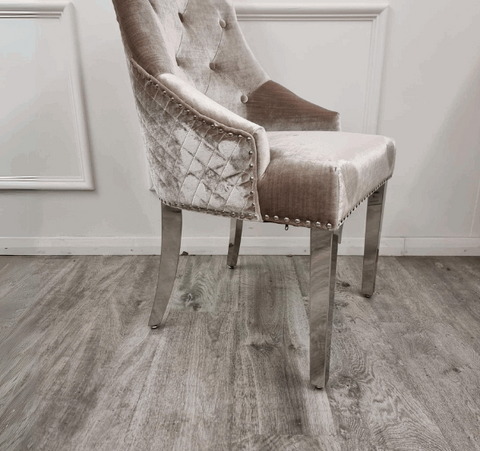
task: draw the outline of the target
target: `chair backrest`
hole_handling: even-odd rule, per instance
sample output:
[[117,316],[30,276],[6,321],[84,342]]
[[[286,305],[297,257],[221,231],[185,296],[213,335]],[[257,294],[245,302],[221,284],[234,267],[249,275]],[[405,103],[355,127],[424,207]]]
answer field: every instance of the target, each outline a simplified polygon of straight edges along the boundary
[[215,101],[245,118],[247,114],[246,103],[248,95],[270,79],[257,61],[248,46],[239,27],[234,9],[230,0],[113,0],[127,54],[147,72],[156,78],[165,73],[171,73],[183,79]]

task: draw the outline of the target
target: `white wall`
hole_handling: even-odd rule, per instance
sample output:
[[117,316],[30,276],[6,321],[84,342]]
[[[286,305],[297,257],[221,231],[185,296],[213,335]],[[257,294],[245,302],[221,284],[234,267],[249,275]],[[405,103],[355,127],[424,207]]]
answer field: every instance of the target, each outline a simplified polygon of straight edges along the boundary
[[[398,148],[396,171],[389,185],[384,226],[383,254],[480,254],[480,3],[476,0],[465,0],[461,6],[451,0],[391,0],[387,18],[381,2],[355,3],[311,1],[305,16],[294,0],[263,1],[265,8],[252,8],[252,1],[236,0],[246,38],[272,78],[318,104],[341,112],[344,131],[371,131],[378,124],[378,133],[394,137]],[[9,98],[11,103],[0,106],[0,243],[0,253],[150,253],[159,251],[160,205],[150,190],[146,165],[118,29],[110,0],[76,0],[57,18],[38,16],[38,2],[25,3],[22,12],[11,13],[11,4],[0,0],[0,98]],[[242,253],[306,253],[308,246],[308,230],[251,223],[246,229]],[[184,250],[203,253],[226,253],[229,220],[186,212],[184,223]],[[346,223],[342,253],[361,252],[364,215],[363,207]],[[80,65],[61,66],[57,63],[77,49]],[[381,70],[382,26],[386,23],[385,60]],[[277,14],[291,5],[297,8],[285,16]],[[32,185],[49,189],[28,190]],[[244,13],[256,12],[248,21]],[[53,2],[42,2],[45,9]],[[68,20],[75,11],[75,22]]]

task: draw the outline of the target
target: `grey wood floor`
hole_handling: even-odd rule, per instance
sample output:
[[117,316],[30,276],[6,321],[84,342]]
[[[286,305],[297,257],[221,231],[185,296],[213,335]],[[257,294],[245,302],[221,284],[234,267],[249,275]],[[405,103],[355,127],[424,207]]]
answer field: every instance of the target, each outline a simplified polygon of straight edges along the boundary
[[330,382],[325,391],[314,390],[308,382],[308,330],[305,306],[308,302],[308,257],[277,257],[241,256],[236,270],[226,270],[226,257],[182,256],[179,274],[164,326],[154,331],[146,327],[160,258],[155,256],[0,257],[0,450],[35,450],[319,450],[480,450],[480,258],[380,258],[376,295],[368,300],[360,295],[361,258],[340,256],[338,266]]

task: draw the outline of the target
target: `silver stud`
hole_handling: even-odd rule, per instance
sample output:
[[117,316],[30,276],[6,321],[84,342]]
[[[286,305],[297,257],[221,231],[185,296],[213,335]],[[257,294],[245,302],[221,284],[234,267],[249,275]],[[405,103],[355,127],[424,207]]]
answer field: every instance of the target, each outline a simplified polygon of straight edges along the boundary
[[234,211],[233,213],[232,211],[231,216],[234,217],[235,215]]
[[223,28],[227,27],[226,26],[226,24],[225,20],[221,19],[219,21],[219,25]]
[[254,166],[253,163],[250,163],[249,166],[251,168],[255,167]]
[[210,125],[211,128],[215,128],[217,126],[214,124],[210,124]]
[[176,104],[180,107],[182,107],[182,104],[180,103]]
[[252,149],[251,151],[250,149],[249,154],[252,155],[253,153]]
[[244,94],[243,93],[240,99],[242,103],[246,104],[248,101],[248,96]]
[[248,218],[252,218],[253,216],[254,215],[250,213],[248,216],[250,217]]
[[279,217],[275,215],[274,218],[275,221],[278,221],[279,219]]
[[321,225],[321,223],[319,222],[315,222],[315,226],[318,227],[322,226]]
[[170,97],[170,100],[174,101],[176,99],[174,97]]
[[250,177],[250,181],[254,181],[254,177]]
[[285,217],[284,220],[285,223],[287,223],[291,220],[287,217]]
[[300,223],[300,220],[299,219],[295,219],[295,223],[298,224]]
[[269,215],[264,215],[265,220],[269,220],[270,219]]
[[233,135],[232,131],[231,133],[230,131],[228,134],[229,137],[232,137]]
[[254,193],[254,191],[250,191],[250,195],[253,195]]
[[305,220],[305,225],[306,227],[310,227],[311,226],[311,222],[307,220],[306,222]]
[[251,141],[251,137],[249,136],[245,139],[247,139],[247,141]]
[[164,89],[162,92],[165,96],[167,93]]
[[328,223],[326,225],[327,229],[331,229],[332,228],[332,224]]
[[193,119],[197,119],[197,115],[193,115]]
[[217,130],[221,133],[223,133],[223,129],[221,128],[220,128]]
[[204,120],[201,121],[203,122],[201,123],[206,124],[206,121]]
[[244,214],[242,212],[240,215],[240,218],[244,218]]
[[252,202],[252,206],[255,206],[255,204],[256,203]]
[[185,110],[186,114],[190,114],[190,110],[186,109],[188,110]]

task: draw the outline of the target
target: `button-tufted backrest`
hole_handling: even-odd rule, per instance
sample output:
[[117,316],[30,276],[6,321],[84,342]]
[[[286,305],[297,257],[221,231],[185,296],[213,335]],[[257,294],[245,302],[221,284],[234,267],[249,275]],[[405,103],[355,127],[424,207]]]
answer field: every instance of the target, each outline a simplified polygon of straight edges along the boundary
[[156,77],[164,73],[171,73],[187,81],[209,97],[230,110],[244,117],[247,115],[246,104],[248,95],[270,79],[251,52],[238,25],[235,12],[230,0],[113,0],[127,53],[152,76]]

